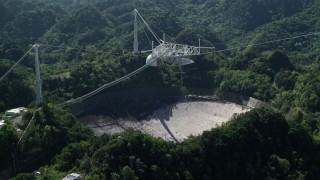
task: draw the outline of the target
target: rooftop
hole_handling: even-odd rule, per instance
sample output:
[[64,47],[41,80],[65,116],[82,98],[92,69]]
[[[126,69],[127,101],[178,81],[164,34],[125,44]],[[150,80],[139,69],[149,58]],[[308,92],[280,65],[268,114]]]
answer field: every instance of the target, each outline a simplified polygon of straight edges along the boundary
[[6,124],[3,119],[2,121],[1,119],[0,124],[0,128]]
[[61,180],[80,180],[81,179],[81,175],[76,173],[72,173],[68,175]]
[[27,108],[23,107],[20,107],[12,109],[6,111],[5,114],[6,115],[11,115],[18,114],[22,112],[26,112],[27,110]]

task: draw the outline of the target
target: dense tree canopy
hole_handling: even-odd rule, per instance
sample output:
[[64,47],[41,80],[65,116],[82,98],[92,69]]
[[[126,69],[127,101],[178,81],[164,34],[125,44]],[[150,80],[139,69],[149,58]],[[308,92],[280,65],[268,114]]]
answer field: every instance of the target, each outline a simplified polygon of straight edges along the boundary
[[128,132],[112,136],[104,135],[86,142],[73,143],[64,148],[61,153],[53,158],[52,165],[40,168],[41,178],[60,178],[72,171],[88,175],[87,179],[146,179],[205,179],[209,178],[222,179],[282,179],[315,178],[319,176],[318,159],[313,159],[320,147],[307,132],[306,128],[294,123],[288,123],[282,114],[270,110],[262,109],[252,111],[237,117],[222,126],[203,133],[203,135],[189,139],[181,144],[174,144],[136,132]]
[[[133,25],[132,10],[137,9],[159,37],[166,33],[167,41],[197,46],[200,37],[202,46],[215,47],[209,50],[201,49],[202,55],[191,57],[196,63],[183,67],[165,64],[157,68],[150,68],[110,89],[112,91],[137,87],[178,87],[186,94],[194,88],[208,89],[210,95],[219,96],[225,92],[234,93],[257,98],[270,103],[277,111],[262,109],[240,115],[218,128],[205,132],[200,136],[191,138],[180,144],[174,144],[136,132],[94,137],[91,132],[78,123],[73,115],[51,104],[44,103],[38,107],[33,106],[35,84],[34,77],[34,53],[30,52],[21,64],[16,67],[0,84],[0,112],[15,107],[32,105],[18,126],[23,130],[30,126],[21,142],[17,145],[19,135],[9,121],[0,130],[0,147],[1,171],[10,168],[15,161],[26,162],[28,157],[35,152],[39,153],[39,157],[26,171],[37,169],[41,170],[41,179],[60,179],[71,172],[78,172],[87,175],[87,179],[267,179],[319,179],[319,172],[320,102],[319,49],[318,32],[320,28],[320,2],[313,0],[282,1],[268,0],[183,0],[179,1],[113,0],[99,1],[77,0],[30,0],[0,0],[0,77],[36,42],[41,43],[40,56],[45,101],[59,103],[81,96],[105,84],[123,76],[144,65],[147,54],[132,55]],[[156,41],[139,20],[139,46],[141,50],[151,49],[151,41]],[[16,179],[33,178],[32,174],[25,173],[17,175]]]

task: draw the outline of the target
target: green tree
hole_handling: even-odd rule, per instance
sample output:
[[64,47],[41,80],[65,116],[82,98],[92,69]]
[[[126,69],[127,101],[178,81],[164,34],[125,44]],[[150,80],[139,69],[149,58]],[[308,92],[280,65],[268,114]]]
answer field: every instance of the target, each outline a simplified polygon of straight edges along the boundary
[[136,177],[134,172],[130,167],[126,166],[122,168],[121,173],[121,179],[126,180],[135,180],[139,179],[137,176]]
[[11,162],[13,154],[17,149],[17,144],[19,139],[18,136],[16,129],[10,125],[7,124],[7,125],[2,126],[0,129],[0,158],[2,163],[0,165],[0,169],[2,169],[8,167],[8,163],[12,163]]

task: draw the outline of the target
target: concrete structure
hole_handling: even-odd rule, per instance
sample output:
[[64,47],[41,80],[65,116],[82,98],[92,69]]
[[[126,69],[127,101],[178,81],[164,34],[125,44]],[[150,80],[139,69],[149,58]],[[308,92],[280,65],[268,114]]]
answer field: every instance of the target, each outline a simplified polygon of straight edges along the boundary
[[35,44],[34,46],[35,52],[35,64],[36,80],[36,100],[37,104],[41,104],[43,102],[42,87],[42,82],[40,72],[40,67],[39,56],[39,52],[38,47],[39,49],[39,44]]
[[27,108],[23,107],[18,107],[20,108],[11,109],[6,111],[4,116],[6,117],[9,116],[14,116],[18,115],[23,112],[26,112],[27,110]]
[[81,175],[76,173],[72,173],[68,175],[61,180],[81,180]]
[[1,119],[0,124],[0,130],[2,127],[3,126],[6,124],[3,119],[2,121]]
[[80,121],[87,127],[93,130],[97,136],[104,134],[104,133],[111,134],[119,133],[128,130],[135,130],[140,131],[143,133],[149,134],[155,137],[159,137],[167,141],[181,142],[186,139],[191,135],[196,136],[201,134],[205,131],[215,128],[227,122],[232,118],[240,114],[251,110],[251,108],[228,102],[212,101],[182,101],[166,105],[156,110],[149,116],[142,120],[137,120],[135,117],[131,116],[115,118],[107,115],[91,115],[80,118]]
[[268,104],[255,98],[251,97],[250,96],[249,102],[248,100],[247,106],[254,109],[265,108],[271,107],[268,105]]

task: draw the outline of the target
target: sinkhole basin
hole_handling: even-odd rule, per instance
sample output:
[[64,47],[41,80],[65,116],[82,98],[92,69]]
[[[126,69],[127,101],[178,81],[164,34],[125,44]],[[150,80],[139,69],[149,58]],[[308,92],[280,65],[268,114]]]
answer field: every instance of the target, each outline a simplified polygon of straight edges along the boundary
[[[99,112],[84,115],[78,119],[87,127],[93,130],[96,136],[99,136],[103,134],[115,134],[130,130],[139,131],[151,135],[155,137],[159,137],[167,141],[181,142],[191,135],[196,136],[201,134],[205,131],[219,126],[228,121],[233,117],[237,115],[252,110],[248,107],[229,102],[219,101],[198,100],[196,101],[190,100],[179,100],[163,103],[153,103],[158,104],[146,112],[142,110],[138,113],[132,113],[129,108],[126,110],[120,107],[123,113],[100,113],[109,110],[106,106],[105,108],[100,108]],[[131,107],[136,107],[141,105],[141,103],[137,103]]]

